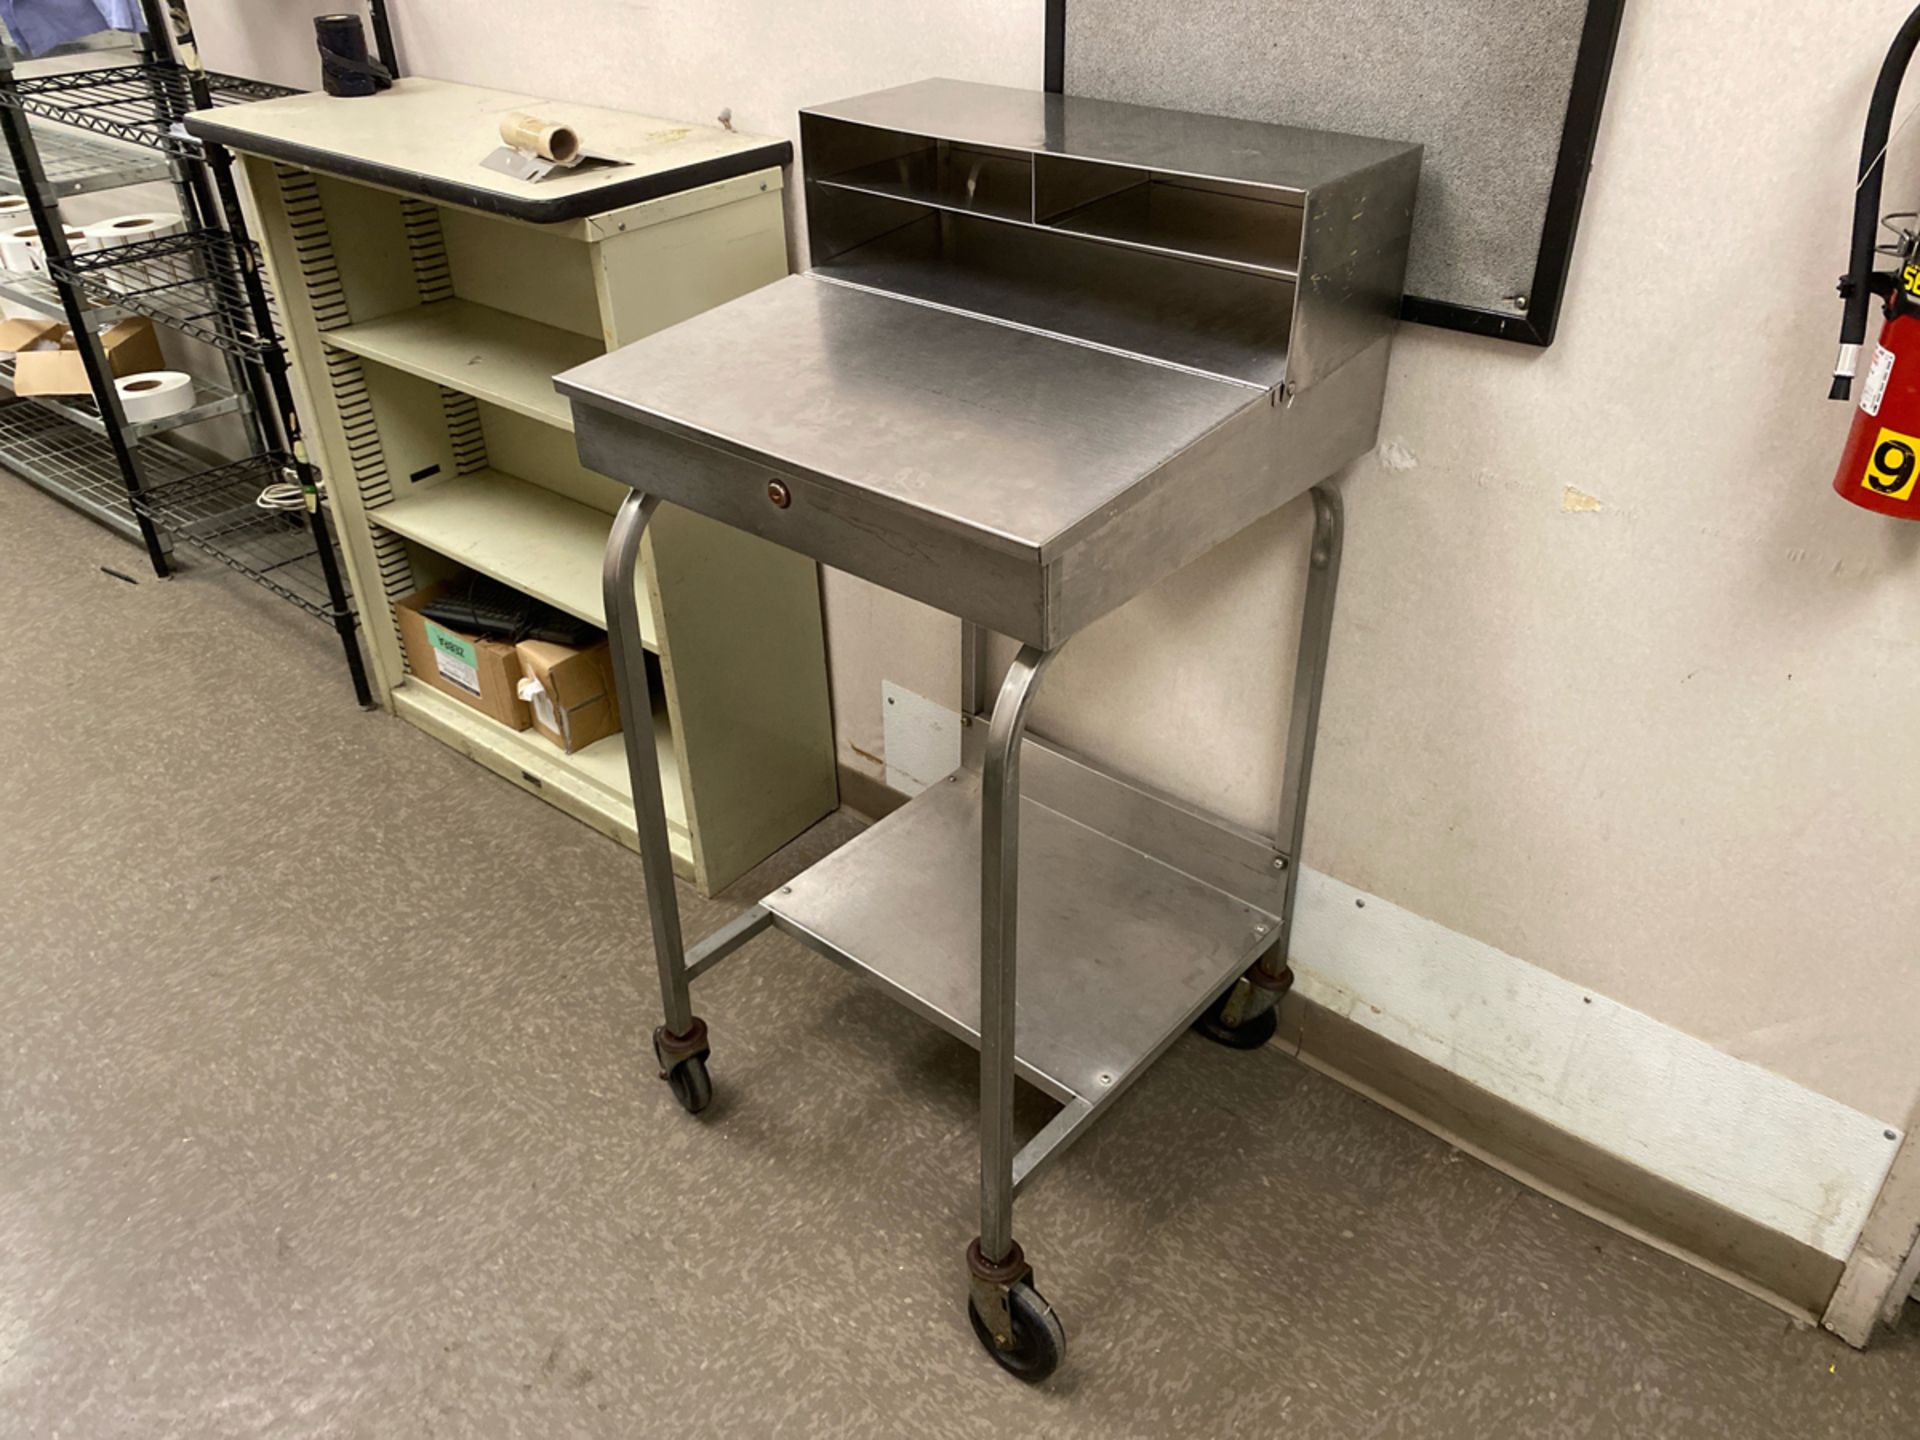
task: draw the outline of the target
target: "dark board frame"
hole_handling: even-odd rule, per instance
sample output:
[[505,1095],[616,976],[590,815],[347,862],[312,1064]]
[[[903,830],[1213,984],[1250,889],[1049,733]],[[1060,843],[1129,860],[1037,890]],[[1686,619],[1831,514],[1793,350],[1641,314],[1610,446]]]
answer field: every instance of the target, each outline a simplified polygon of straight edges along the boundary
[[[1525,311],[1504,312],[1410,295],[1403,299],[1402,317],[1408,321],[1541,347],[1550,346],[1555,338],[1626,0],[1589,0],[1579,45],[1553,180],[1550,189],[1539,251]],[[1064,93],[1067,0],[1045,0],[1044,85],[1049,93]]]

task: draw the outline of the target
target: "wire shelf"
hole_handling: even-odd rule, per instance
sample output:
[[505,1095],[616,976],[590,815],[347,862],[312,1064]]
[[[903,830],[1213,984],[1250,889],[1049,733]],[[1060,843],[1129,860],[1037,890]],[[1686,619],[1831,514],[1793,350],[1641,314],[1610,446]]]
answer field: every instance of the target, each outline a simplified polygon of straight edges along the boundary
[[[139,532],[119,467],[108,443],[62,415],[24,398],[0,398],[0,462],[35,486],[78,508],[123,536],[138,540]],[[166,473],[165,457],[156,457],[160,473]]]
[[[94,191],[169,179],[170,172],[167,161],[149,150],[62,129],[40,131],[34,136],[49,193],[57,199]],[[0,195],[23,195],[25,191],[8,155],[0,150]]]
[[191,337],[252,360],[279,343],[277,336],[256,326],[243,275],[243,264],[258,266],[257,247],[248,246],[245,254],[234,238],[219,230],[197,230],[72,255],[66,264],[54,266],[57,277],[80,283],[91,297],[134,314],[145,315]]
[[289,462],[281,455],[259,455],[230,462],[164,484],[150,484],[135,505],[177,541],[188,544],[320,619],[331,620],[335,615],[314,539],[304,510],[261,509],[255,499],[266,486],[283,479]]
[[[139,506],[164,533],[253,580],[317,618],[331,620],[334,615],[317,549],[303,511],[260,510],[254,502],[262,488],[282,478],[284,461],[278,456],[255,456],[208,469],[205,461],[163,440],[145,440],[138,448],[145,491]],[[132,504],[110,444],[68,418],[25,398],[0,399],[0,465],[133,539],[139,539]]]
[[[239,410],[247,401],[224,386],[200,376],[194,376],[196,403],[185,411],[148,421],[128,421],[125,428],[129,438],[138,439]],[[52,410],[96,435],[105,436],[106,428],[94,398],[90,395],[36,395],[20,397]],[[0,388],[12,393],[14,388],[15,356],[0,352]]]
[[[196,108],[187,70],[174,62],[152,62],[33,76],[14,75],[11,84],[0,83],[0,102],[38,116],[104,136],[194,158],[204,153],[202,142],[188,135],[178,122]],[[208,71],[205,77],[215,107],[299,93],[293,89]]]
[[[0,297],[11,302],[14,308],[27,310],[42,317],[64,321],[66,316],[61,293],[45,274],[0,269]],[[110,311],[103,311],[95,316],[103,323],[113,317]]]

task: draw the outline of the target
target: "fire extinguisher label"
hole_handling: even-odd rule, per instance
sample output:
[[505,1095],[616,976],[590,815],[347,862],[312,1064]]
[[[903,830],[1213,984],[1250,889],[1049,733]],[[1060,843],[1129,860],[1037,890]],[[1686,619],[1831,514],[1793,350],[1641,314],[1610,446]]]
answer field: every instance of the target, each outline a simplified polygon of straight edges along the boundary
[[1913,497],[1920,474],[1920,439],[1882,427],[1875,444],[1862,483],[1863,487],[1882,497],[1898,501],[1907,501]]
[[1878,417],[1891,377],[1896,358],[1893,352],[1882,346],[1876,346],[1876,353],[1865,383],[1861,403],[1861,410],[1869,416]]

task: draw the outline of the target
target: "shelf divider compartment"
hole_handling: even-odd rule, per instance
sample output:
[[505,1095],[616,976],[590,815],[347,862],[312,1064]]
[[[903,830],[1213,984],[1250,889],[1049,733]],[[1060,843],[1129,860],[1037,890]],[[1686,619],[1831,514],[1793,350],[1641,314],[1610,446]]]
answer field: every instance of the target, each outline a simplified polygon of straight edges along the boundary
[[1035,218],[1041,225],[1109,243],[1179,255],[1291,281],[1299,274],[1303,219],[1302,196],[1289,189],[1176,174],[1043,153],[1034,159]]
[[802,122],[809,183],[831,189],[877,196],[955,212],[979,214],[1022,223],[1033,221],[1033,158],[1027,151],[842,122],[831,118],[803,114]]
[[1296,301],[1305,196],[1285,186],[1191,176],[1014,146],[1018,128],[957,119],[955,135],[935,135],[802,112],[802,139],[807,168],[808,225],[817,275],[1264,389],[1285,384]]
[[815,261],[817,275],[941,307],[959,309],[1030,330],[1264,388],[1284,384],[1293,309],[1293,281],[1227,267],[1199,266],[1157,251],[1050,237],[1042,227],[1009,225],[859,196],[862,206],[886,206],[897,223],[889,229],[874,225],[871,210],[862,217],[877,234],[860,244]]

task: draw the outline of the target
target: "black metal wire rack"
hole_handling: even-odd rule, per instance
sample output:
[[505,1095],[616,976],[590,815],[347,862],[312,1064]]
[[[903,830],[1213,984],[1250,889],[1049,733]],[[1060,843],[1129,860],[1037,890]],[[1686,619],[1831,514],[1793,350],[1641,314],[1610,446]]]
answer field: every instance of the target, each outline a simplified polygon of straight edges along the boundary
[[332,620],[338,614],[330,597],[313,534],[304,509],[262,508],[257,499],[265,487],[285,478],[289,463],[284,455],[250,456],[150,487],[132,504],[173,537],[260,584],[319,619]]
[[[12,397],[0,399],[0,452],[8,467],[42,488],[50,489],[102,518],[115,516],[128,531],[135,526],[126,483],[114,451],[102,432],[96,433],[40,402]],[[206,461],[169,442],[150,438],[139,446],[143,474],[157,484],[167,485],[187,479],[205,470]]]
[[[56,196],[62,198],[92,191],[168,179],[170,174],[167,159],[147,149],[88,135],[51,130],[40,139],[39,150],[47,188]],[[25,191],[9,157],[0,152],[0,194],[19,195]]]
[[[144,64],[105,67],[55,74],[18,78],[10,93],[0,97],[0,103],[15,105],[29,115],[49,119],[93,133],[187,157],[204,154],[203,144],[187,134],[178,122],[196,107],[187,70],[177,63],[156,61]],[[215,106],[295,94],[293,89],[208,71],[205,76]]]
[[256,249],[248,241],[244,258],[240,242],[224,232],[203,229],[74,254],[66,264],[49,266],[57,278],[75,281],[102,302],[146,316],[200,341],[248,358],[256,357],[280,343],[276,335],[259,331],[249,299],[241,266],[259,263]]
[[[201,70],[184,0],[138,0],[146,31],[133,42],[136,63],[24,75],[0,52],[0,189],[23,196],[43,245],[44,274],[0,279],[10,305],[64,321],[87,372],[89,395],[0,398],[0,461],[42,489],[145,545],[156,576],[170,575],[176,554],[191,549],[247,577],[336,630],[359,703],[373,703],[342,561],[325,503],[288,509],[260,503],[267,485],[292,479],[314,496],[318,477],[300,454],[298,417],[258,250],[249,241],[231,153],[187,134],[182,120],[197,109],[296,95],[293,89]],[[100,327],[124,315],[141,316],[210,347],[223,358],[227,384],[196,380],[195,405],[177,415],[136,423],[125,415]],[[186,225],[181,233],[76,251],[58,209],[61,197],[152,179],[170,180]],[[246,458],[220,463],[156,436],[217,415],[232,415],[245,433]],[[0,391],[13,389],[13,366],[0,362]]]

